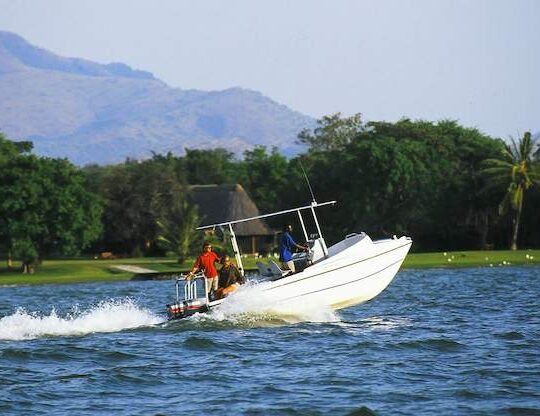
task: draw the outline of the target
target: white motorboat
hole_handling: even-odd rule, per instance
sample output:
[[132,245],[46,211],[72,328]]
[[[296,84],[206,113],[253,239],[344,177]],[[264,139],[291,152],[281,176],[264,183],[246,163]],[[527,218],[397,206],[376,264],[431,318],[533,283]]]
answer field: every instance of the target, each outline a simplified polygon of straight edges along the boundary
[[[271,259],[267,265],[258,262],[259,275],[257,279],[261,291],[270,295],[274,304],[268,305],[271,313],[273,308],[282,309],[285,305],[288,310],[294,310],[294,305],[301,303],[312,303],[336,309],[344,308],[366,302],[380,294],[393,280],[411,247],[412,240],[405,236],[373,241],[364,233],[352,233],[336,244],[328,247],[322,235],[315,209],[322,206],[335,204],[336,201],[318,203],[314,201],[310,205],[255,217],[199,227],[199,230],[228,227],[231,237],[231,242],[238,268],[243,275],[244,270],[234,231],[234,225],[243,222],[296,212],[309,248],[308,253],[296,253],[293,258],[297,272],[292,275],[283,270]],[[211,300],[206,296],[204,276],[200,275],[189,282],[182,277],[176,281],[176,302],[167,306],[169,319],[180,319],[199,312],[205,312],[218,307],[225,299]],[[313,238],[309,238],[302,215],[302,211],[311,211],[317,231]],[[183,297],[181,289],[183,284]]]

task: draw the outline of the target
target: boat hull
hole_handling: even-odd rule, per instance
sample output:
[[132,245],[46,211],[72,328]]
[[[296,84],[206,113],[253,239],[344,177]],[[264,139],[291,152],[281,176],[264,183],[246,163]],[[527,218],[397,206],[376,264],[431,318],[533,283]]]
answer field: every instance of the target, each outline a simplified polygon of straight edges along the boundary
[[[280,299],[277,306],[282,307],[287,303],[293,308],[299,301],[329,306],[334,309],[339,309],[366,302],[380,294],[393,280],[411,247],[412,242],[409,238],[403,237],[399,239],[385,240],[373,242],[366,235],[357,237],[344,251],[339,247],[335,250],[339,253],[308,268],[302,272],[270,283],[266,290],[272,293],[273,298]],[[328,250],[332,253],[332,247]]]
[[[328,249],[329,255],[302,271],[298,273],[276,280],[263,282],[258,285],[260,295],[270,298],[271,302],[265,301],[267,312],[294,313],[298,308],[299,303],[330,307],[337,310],[366,302],[380,294],[393,280],[410,249],[412,242],[410,238],[404,237],[373,242],[366,234],[360,234],[349,237]],[[186,312],[169,314],[170,319],[179,319],[192,315],[191,310]],[[218,307],[225,299],[209,302],[206,310]]]

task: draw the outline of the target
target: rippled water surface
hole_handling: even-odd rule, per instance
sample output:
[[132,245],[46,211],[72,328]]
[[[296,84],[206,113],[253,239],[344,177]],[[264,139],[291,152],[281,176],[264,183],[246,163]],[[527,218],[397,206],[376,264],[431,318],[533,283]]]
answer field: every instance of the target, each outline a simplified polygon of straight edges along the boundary
[[256,311],[256,291],[248,287],[242,300],[229,299],[223,310],[208,316],[198,316],[172,323],[165,323],[164,304],[172,299],[172,282],[133,282],[0,288],[0,414],[40,415],[122,414],[137,415],[175,414],[318,415],[491,415],[540,415],[540,269],[531,267],[515,268],[412,271],[400,272],[390,287],[372,302],[334,313],[314,305],[299,305],[298,315],[265,314]]

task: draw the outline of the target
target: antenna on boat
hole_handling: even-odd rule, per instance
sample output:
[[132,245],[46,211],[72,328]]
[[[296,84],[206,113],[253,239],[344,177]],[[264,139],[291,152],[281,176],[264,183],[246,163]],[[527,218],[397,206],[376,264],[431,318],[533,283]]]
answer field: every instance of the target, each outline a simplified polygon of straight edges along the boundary
[[308,177],[306,173],[302,164],[301,160],[299,159],[300,166],[301,168],[307,183],[312,197],[312,200],[315,204],[316,202],[316,201],[311,185]]

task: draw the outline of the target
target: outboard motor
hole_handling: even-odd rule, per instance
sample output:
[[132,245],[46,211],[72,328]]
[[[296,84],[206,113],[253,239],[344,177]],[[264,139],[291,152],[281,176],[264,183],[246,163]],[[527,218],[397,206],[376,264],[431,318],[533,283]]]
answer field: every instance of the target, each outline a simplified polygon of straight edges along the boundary
[[174,304],[167,304],[167,312],[169,320],[178,319],[184,318],[192,315],[196,313],[206,312],[209,310],[205,299],[203,298],[186,301],[178,302]]

